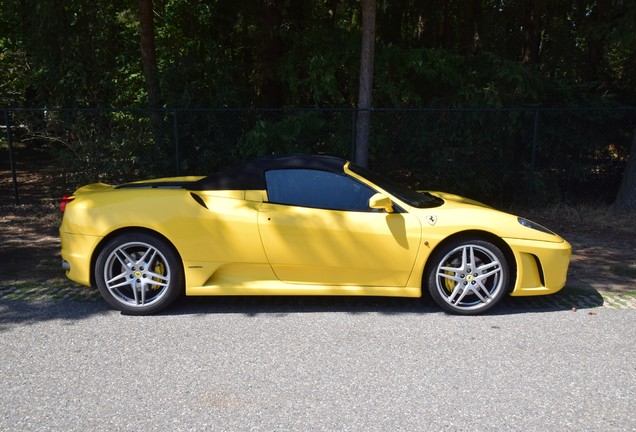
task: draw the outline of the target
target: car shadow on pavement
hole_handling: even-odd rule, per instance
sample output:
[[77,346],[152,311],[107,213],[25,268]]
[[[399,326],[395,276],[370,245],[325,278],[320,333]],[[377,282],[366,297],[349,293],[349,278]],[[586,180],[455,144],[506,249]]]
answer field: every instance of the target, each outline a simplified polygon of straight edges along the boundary
[[[220,296],[218,297],[183,297],[157,316],[201,315],[214,314],[239,314],[251,317],[261,315],[282,315],[329,312],[355,314],[367,314],[371,313],[389,315],[444,313],[427,295],[424,299],[414,298],[372,297],[288,296]],[[59,320],[70,322],[90,318],[97,315],[118,314],[107,306],[101,299],[86,301],[67,299],[59,300],[0,300],[0,333],[10,330],[14,326],[28,325],[46,321]],[[499,315],[554,312],[569,310],[586,310],[602,307],[605,301],[602,295],[591,287],[567,288],[556,294],[547,296],[527,297],[507,297],[485,315]]]
[[284,314],[333,312],[339,313],[362,314],[366,313],[399,314],[407,313],[440,312],[439,308],[431,302],[427,304],[420,299],[381,297],[313,296],[220,296],[218,297],[186,297],[182,298],[163,313],[167,315],[200,314],[242,314],[248,316],[255,316],[265,314],[279,315]]
[[[226,314],[240,314],[251,316],[266,314],[284,314],[332,312],[356,314],[377,313],[388,315],[401,314],[443,313],[428,295],[424,298],[363,297],[348,297],[258,296],[226,297],[184,297],[161,314],[168,315],[211,314],[219,313]],[[524,297],[506,297],[503,301],[485,314],[487,315],[517,314],[592,309],[603,306],[604,300],[600,293],[593,289],[582,292],[567,290],[548,296]]]
[[47,321],[60,320],[70,322],[86,319],[95,316],[113,312],[107,306],[104,302],[98,301],[75,301],[67,300],[45,301],[5,300],[0,300],[0,334],[10,330],[14,327],[35,324]]

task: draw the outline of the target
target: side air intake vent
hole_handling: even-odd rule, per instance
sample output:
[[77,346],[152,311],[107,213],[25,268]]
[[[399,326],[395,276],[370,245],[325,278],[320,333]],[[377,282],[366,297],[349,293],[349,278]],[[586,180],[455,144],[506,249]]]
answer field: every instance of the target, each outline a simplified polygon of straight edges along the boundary
[[204,201],[200,196],[196,194],[191,192],[190,194],[193,199],[204,208],[208,209],[208,208]]

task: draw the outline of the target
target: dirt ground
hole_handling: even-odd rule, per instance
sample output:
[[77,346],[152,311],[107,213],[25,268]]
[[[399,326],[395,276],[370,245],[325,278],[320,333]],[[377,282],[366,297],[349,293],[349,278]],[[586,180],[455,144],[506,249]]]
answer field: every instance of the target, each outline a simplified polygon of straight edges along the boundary
[[569,209],[568,214],[560,216],[541,214],[531,215],[534,219],[557,232],[572,244],[573,253],[568,273],[567,287],[580,288],[586,288],[591,287],[600,292],[623,293],[636,293],[636,216],[616,216],[606,209],[599,213],[592,212],[588,209],[577,214]]
[[[573,245],[573,255],[568,275],[567,287],[573,289],[593,289],[600,292],[623,293],[636,293],[636,216],[618,218],[608,213],[590,215],[590,211],[582,212],[564,207],[557,211],[538,213],[529,216],[559,233]],[[67,283],[60,265],[60,245],[58,233],[61,216],[54,199],[34,204],[0,204],[0,287],[18,284],[35,285],[45,283],[62,284]]]

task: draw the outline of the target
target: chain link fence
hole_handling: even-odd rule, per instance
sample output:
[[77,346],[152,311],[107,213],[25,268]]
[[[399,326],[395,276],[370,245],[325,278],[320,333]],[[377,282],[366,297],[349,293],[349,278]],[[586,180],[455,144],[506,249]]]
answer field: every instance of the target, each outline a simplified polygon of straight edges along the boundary
[[[0,196],[17,204],[45,199],[57,201],[62,194],[72,192],[77,186],[92,182],[118,183],[146,178],[182,175],[204,175],[260,155],[292,153],[328,154],[350,159],[354,156],[356,110],[334,109],[253,110],[249,109],[171,109],[150,111],[137,109],[3,109],[1,144]],[[442,190],[464,195],[495,205],[535,205],[554,202],[612,203],[616,195],[636,128],[636,108],[610,109],[375,109],[371,111],[370,167],[418,189]]]

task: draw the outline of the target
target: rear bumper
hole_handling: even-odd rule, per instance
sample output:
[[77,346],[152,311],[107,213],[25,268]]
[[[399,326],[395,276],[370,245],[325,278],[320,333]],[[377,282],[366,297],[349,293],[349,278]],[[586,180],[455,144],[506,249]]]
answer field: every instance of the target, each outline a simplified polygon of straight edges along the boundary
[[65,232],[60,232],[62,251],[61,249],[62,265],[68,278],[83,285],[91,286],[91,260],[93,252],[101,240],[102,237],[73,234]]
[[511,296],[525,296],[542,295],[556,293],[564,287],[567,279],[567,272],[572,252],[570,244],[566,241],[556,243],[521,239],[504,239],[512,249],[517,265],[517,272],[516,279]]

